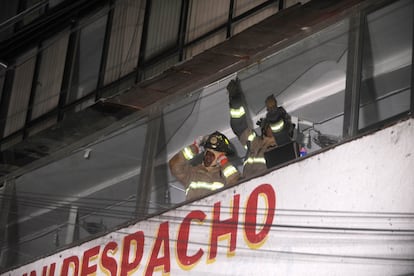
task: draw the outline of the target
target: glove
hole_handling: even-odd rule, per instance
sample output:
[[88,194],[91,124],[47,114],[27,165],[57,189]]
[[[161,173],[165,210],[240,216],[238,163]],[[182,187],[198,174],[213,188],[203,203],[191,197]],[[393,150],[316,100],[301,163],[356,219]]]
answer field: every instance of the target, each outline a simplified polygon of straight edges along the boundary
[[208,136],[199,136],[194,140],[193,144],[196,148],[197,149],[197,153],[199,153],[203,151],[204,151],[204,146],[206,139],[207,141]]
[[228,83],[227,88],[229,95],[230,102],[233,98],[237,98],[240,97],[241,92],[239,80],[237,78],[234,80],[232,80]]
[[223,167],[224,166],[228,163],[228,159],[226,155],[222,153],[223,154],[221,154],[217,157],[216,162],[219,166]]
[[239,79],[234,79],[236,80],[231,80],[227,86],[227,88],[229,95],[229,106],[232,108],[240,108],[243,104],[243,100],[242,98],[243,96],[241,91]]

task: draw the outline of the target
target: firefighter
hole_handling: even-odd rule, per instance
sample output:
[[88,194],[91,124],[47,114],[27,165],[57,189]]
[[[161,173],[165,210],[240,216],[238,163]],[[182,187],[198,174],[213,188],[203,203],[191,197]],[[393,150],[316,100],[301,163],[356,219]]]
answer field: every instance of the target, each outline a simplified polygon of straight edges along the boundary
[[294,125],[292,125],[290,117],[283,107],[278,107],[277,102],[273,95],[267,97],[265,102],[267,110],[266,116],[257,122],[261,130],[261,134],[257,135],[253,128],[248,126],[247,110],[240,84],[238,79],[230,81],[227,87],[229,95],[230,117],[230,123],[233,131],[239,139],[241,143],[247,150],[243,168],[243,177],[249,177],[264,172],[269,166],[266,162],[265,153],[280,146],[290,143],[292,140]]
[[[228,155],[233,153],[228,137],[217,131],[208,136],[197,138],[193,143],[177,153],[170,159],[169,166],[172,174],[185,186],[186,192],[186,199],[189,200],[198,198],[210,192],[221,188],[227,185],[235,184],[240,179],[240,174],[236,167],[231,164],[228,159]],[[202,164],[192,166],[191,161],[199,152],[204,154]]]

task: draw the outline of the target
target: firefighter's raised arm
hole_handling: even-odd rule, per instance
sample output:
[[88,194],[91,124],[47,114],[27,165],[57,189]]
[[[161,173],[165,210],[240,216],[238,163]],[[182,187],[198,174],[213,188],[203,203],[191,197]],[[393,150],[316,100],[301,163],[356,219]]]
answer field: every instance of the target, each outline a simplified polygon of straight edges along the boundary
[[[228,161],[227,157],[232,151],[229,140],[221,132],[216,131],[210,135],[205,139],[200,140],[196,139],[194,143],[186,147],[172,157],[169,163],[171,172],[185,187],[187,199],[194,199],[202,196],[210,192],[221,188],[226,185],[236,183],[240,177],[239,171]],[[192,165],[190,162],[198,153],[203,153],[203,160],[201,164]]]

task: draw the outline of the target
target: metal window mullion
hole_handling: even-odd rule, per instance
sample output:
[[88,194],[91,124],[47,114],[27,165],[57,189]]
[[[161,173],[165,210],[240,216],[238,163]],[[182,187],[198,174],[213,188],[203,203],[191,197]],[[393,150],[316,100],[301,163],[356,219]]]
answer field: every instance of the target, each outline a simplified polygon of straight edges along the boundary
[[[65,66],[62,83],[60,96],[58,106],[58,121],[63,119],[64,112],[64,108],[67,102],[67,98],[70,92],[72,86],[73,72],[75,60],[77,54],[80,36],[81,29],[75,31],[75,33],[71,34],[68,44],[69,43],[66,56]],[[71,30],[75,30],[79,23],[74,23]]]
[[154,166],[158,141],[159,137],[161,121],[162,111],[160,107],[157,105],[151,108],[148,120],[148,124],[143,153],[142,160],[144,160],[141,165],[141,169],[137,191],[136,198],[136,218],[144,218],[148,213],[149,201],[151,194],[151,190],[154,184]]
[[366,16],[365,13],[360,12],[350,18],[350,26],[348,44],[347,70],[346,75],[345,100],[344,105],[343,138],[355,136],[358,132],[359,109],[360,97],[360,90],[362,69],[363,47],[363,40]]
[[232,35],[232,25],[233,21],[234,5],[234,0],[230,0],[229,10],[228,15],[227,27],[227,31],[226,38],[230,38]]
[[414,119],[414,88],[413,90],[414,84],[414,49],[413,51],[414,45],[414,6],[413,4],[412,13],[412,43],[411,47],[412,53],[411,74],[411,87],[410,92],[411,90],[410,99],[410,103],[411,101],[410,107],[410,111],[411,117],[413,117]]
[[148,37],[149,20],[150,18],[152,4],[151,6],[151,0],[146,0],[144,18],[142,33],[139,53],[137,65],[136,79],[136,83],[137,83],[142,80],[143,76],[144,66],[145,62],[146,48]]
[[284,0],[279,0],[278,3],[278,7],[279,11],[283,10],[285,7],[285,5]]
[[[8,117],[7,118],[8,114],[10,102],[12,91],[14,79],[15,71],[15,59],[11,66],[9,66],[6,70],[5,76],[4,77],[4,81],[2,95],[0,102],[0,137],[4,142],[4,132],[6,125]],[[0,147],[1,149],[1,144]]]
[[101,58],[100,68],[98,78],[98,83],[97,85],[95,101],[99,100],[102,94],[102,87],[104,86],[104,82],[107,65],[108,56],[112,31],[113,19],[116,6],[116,1],[114,0],[109,0],[109,9],[106,26],[104,42]]
[[[32,85],[29,98],[28,109],[27,109],[25,122],[23,128],[23,139],[27,138],[28,134],[28,130],[30,126],[30,122],[32,118],[33,108],[36,90],[37,85],[38,81],[40,67],[42,60],[42,54],[40,50],[39,50],[37,54],[35,67],[32,81]],[[39,49],[43,48],[42,47],[42,43],[40,43],[40,47],[37,48]]]
[[189,0],[182,0],[181,10],[180,15],[179,29],[178,40],[179,60],[180,61],[182,61],[184,57],[184,48],[187,29],[188,20],[189,8]]

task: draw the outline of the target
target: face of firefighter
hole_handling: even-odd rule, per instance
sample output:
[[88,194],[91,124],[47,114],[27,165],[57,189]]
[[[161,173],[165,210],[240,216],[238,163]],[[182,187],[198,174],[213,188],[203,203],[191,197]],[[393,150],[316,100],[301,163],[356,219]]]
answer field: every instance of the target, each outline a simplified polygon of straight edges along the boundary
[[207,168],[216,166],[216,162],[217,156],[221,153],[208,149],[207,149],[204,154],[203,163],[206,168],[207,166]]

